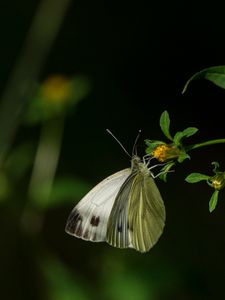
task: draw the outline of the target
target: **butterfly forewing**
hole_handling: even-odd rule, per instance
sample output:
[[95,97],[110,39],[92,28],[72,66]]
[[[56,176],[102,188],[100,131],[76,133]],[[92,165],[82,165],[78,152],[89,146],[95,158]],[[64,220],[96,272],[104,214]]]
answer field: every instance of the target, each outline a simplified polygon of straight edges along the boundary
[[75,207],[70,214],[67,221],[66,228],[65,227],[66,232],[72,235],[83,239],[97,242],[106,240],[107,225],[110,213],[116,197],[121,187],[131,173],[131,169],[125,169],[108,177],[101,182],[90,191]]

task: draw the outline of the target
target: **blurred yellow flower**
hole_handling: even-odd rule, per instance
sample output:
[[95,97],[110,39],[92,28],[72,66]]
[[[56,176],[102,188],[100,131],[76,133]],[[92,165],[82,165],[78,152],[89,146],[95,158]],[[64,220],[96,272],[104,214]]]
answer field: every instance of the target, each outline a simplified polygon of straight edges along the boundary
[[41,89],[42,94],[47,101],[55,103],[59,103],[67,101],[72,92],[72,88],[71,81],[69,80],[65,77],[61,75],[50,75],[43,83]]

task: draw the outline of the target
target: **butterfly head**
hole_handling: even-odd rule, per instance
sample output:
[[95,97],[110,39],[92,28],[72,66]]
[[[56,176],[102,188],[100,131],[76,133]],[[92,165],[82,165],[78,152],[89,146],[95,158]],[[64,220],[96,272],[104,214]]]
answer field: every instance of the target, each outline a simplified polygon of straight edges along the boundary
[[132,172],[138,172],[136,173],[140,172],[144,175],[145,173],[145,175],[149,175],[149,171],[147,166],[146,165],[141,159],[139,156],[135,155],[133,155],[131,162],[131,166]]

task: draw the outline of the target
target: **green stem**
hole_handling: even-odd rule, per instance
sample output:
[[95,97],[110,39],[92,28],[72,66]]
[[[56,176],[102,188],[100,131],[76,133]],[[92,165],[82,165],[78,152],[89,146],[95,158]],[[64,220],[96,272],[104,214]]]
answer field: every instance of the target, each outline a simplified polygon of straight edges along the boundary
[[62,117],[48,121],[43,124],[40,139],[37,150],[28,191],[29,200],[25,206],[24,211],[22,215],[22,225],[24,230],[28,233],[32,234],[39,231],[41,228],[43,223],[44,213],[43,207],[46,207],[50,196],[58,164],[62,141],[63,132],[64,126],[64,117]]
[[208,141],[205,142],[199,143],[186,147],[186,150],[187,152],[194,149],[200,148],[205,146],[212,145],[216,144],[225,143],[225,139],[217,139]]
[[34,100],[32,99],[36,84],[42,73],[51,48],[56,38],[64,19],[71,0],[42,0],[36,1],[38,4],[37,10],[31,24],[26,38],[20,54],[17,59],[14,67],[10,74],[9,80],[1,97],[0,108],[0,165],[4,162],[6,155],[12,144],[16,131],[24,116],[24,112],[27,107],[28,102]]

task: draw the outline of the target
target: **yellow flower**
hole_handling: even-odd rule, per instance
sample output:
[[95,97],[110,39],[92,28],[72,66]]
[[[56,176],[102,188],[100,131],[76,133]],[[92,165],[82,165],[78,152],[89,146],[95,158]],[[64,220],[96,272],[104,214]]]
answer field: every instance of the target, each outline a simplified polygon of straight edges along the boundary
[[158,161],[163,162],[164,162],[170,159],[177,158],[178,158],[181,152],[180,149],[173,145],[161,144],[157,146],[156,147],[152,152],[152,154]]
[[61,75],[53,75],[51,76],[50,76],[44,81],[42,86],[41,89],[42,94],[47,101],[54,103],[61,103],[65,102],[70,95],[72,90],[71,83],[68,79]]

